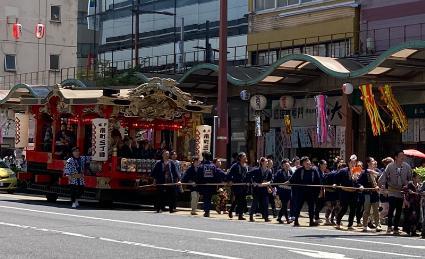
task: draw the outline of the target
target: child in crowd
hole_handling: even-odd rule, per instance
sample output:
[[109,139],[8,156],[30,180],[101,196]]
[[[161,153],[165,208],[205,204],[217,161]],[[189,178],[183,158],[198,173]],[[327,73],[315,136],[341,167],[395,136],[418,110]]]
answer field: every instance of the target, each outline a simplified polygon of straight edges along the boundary
[[217,199],[216,210],[218,214],[224,213],[222,214],[227,214],[227,209],[226,207],[228,198],[228,194],[226,190],[222,188],[219,188],[217,193],[218,201]]

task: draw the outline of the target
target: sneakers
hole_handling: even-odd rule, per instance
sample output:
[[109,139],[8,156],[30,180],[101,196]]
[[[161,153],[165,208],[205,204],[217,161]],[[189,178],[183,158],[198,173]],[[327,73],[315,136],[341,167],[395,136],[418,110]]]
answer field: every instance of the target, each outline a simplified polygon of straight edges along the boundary
[[335,229],[339,230],[343,230],[342,229],[340,224],[336,224]]
[[75,202],[73,203],[72,204],[72,208],[75,208],[73,209],[77,208],[77,203]]
[[198,213],[194,211],[193,212],[192,210],[191,215],[195,215],[193,216],[198,215]]
[[375,231],[377,232],[381,232],[382,230],[381,226],[377,225],[379,226],[376,226]]
[[76,200],[75,203],[78,208],[80,206],[78,200]]

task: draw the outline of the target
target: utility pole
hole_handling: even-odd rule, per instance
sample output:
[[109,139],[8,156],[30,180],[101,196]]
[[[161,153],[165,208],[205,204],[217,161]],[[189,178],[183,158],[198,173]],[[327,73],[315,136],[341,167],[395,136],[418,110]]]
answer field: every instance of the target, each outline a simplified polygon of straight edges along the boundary
[[220,0],[220,18],[219,41],[219,71],[218,90],[217,107],[217,111],[219,119],[218,126],[218,133],[217,137],[216,142],[217,157],[227,160],[228,128],[228,124],[227,83],[227,18],[228,20],[227,11],[227,0]]
[[209,43],[210,35],[210,22],[208,19],[206,22],[206,33],[205,40],[206,44],[205,49],[205,62],[208,63],[212,63],[211,60],[211,50],[212,52],[210,41]]
[[176,29],[177,21],[177,0],[174,0],[174,33],[173,37],[174,55],[173,59],[174,61],[174,67],[173,65],[174,71],[174,75],[176,72],[177,66],[176,57],[177,59],[176,51],[177,33]]
[[134,52],[135,66],[136,68],[139,67],[139,24],[140,6],[140,0],[137,0],[137,3],[136,10],[133,10],[133,14],[134,12],[136,13],[135,20],[135,31],[134,48]]

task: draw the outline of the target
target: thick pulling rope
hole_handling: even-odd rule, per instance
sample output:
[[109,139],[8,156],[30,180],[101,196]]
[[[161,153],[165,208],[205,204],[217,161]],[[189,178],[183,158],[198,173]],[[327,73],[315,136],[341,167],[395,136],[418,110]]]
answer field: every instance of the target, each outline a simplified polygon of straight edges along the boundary
[[[273,183],[263,185],[259,184],[245,183],[209,183],[205,184],[187,183],[168,183],[166,184],[154,184],[139,186],[139,188],[149,188],[163,186],[194,186],[192,187],[199,186],[221,186],[225,187],[240,186],[244,186],[261,187],[265,188],[269,186],[273,186],[292,187],[290,186],[299,187],[306,187],[323,188],[332,189],[351,190],[352,192],[357,191],[373,191],[387,193],[407,193],[404,191],[392,191],[385,189],[367,188],[351,187],[347,186],[319,185],[297,184],[293,184]],[[420,193],[409,193],[412,194],[425,195]]]

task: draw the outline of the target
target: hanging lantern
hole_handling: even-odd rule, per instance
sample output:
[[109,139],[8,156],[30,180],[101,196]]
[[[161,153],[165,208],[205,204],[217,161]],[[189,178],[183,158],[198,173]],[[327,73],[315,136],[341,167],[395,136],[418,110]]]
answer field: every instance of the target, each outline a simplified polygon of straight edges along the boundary
[[257,111],[261,111],[262,110],[266,107],[267,101],[266,97],[262,95],[253,95],[250,100],[250,104],[253,109]]
[[353,93],[353,89],[354,89],[352,84],[350,83],[344,83],[342,87],[342,90],[344,94],[348,95]]
[[42,39],[45,35],[45,25],[40,23],[38,23],[35,28],[35,34],[37,39]]
[[16,40],[20,39],[22,32],[22,25],[18,23],[14,23],[12,29],[12,35],[15,39]]
[[295,103],[295,101],[294,97],[290,96],[281,96],[279,102],[280,104],[280,108],[284,110],[288,110],[293,108]]
[[240,92],[240,96],[241,100],[245,101],[249,100],[250,96],[250,94],[247,90],[243,90]]

